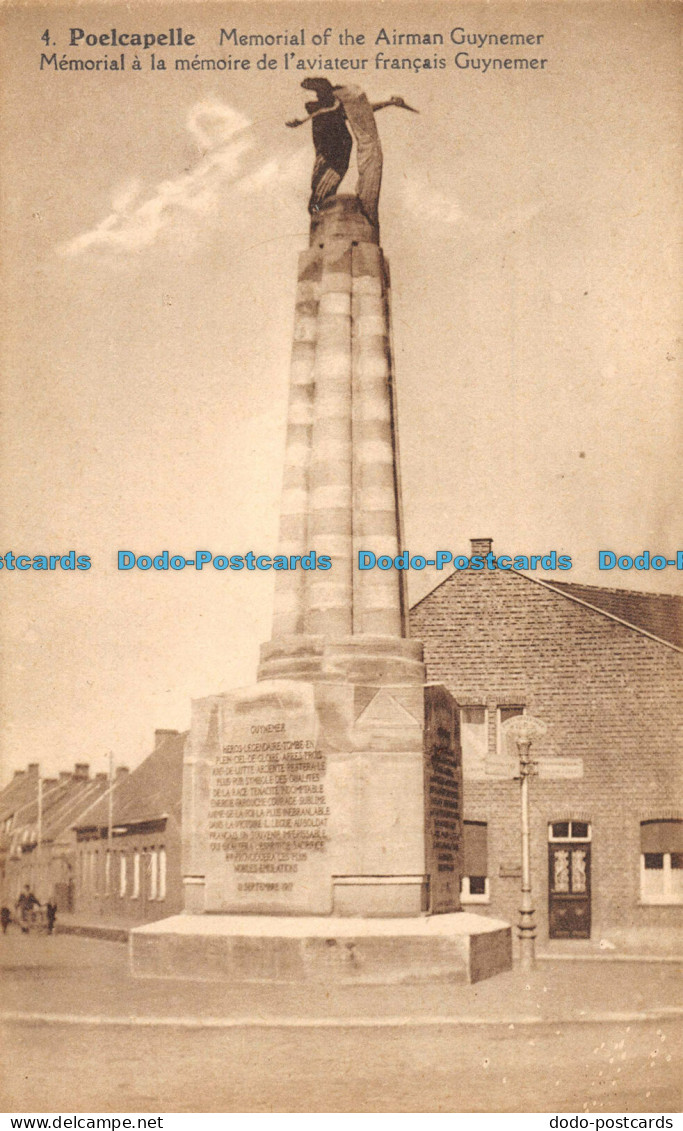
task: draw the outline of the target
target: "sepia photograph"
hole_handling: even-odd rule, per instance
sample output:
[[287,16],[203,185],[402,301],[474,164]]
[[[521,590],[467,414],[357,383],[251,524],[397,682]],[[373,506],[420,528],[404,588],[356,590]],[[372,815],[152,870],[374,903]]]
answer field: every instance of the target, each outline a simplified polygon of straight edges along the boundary
[[681,504],[681,3],[664,0],[367,0],[7,1],[0,5],[0,203],[4,315],[0,339],[0,955],[1,1103],[6,1113],[49,1113],[43,1122],[8,1117],[6,1127],[181,1129],[183,1113],[416,1113],[535,1117],[537,1127],[671,1127],[681,1104],[683,848],[683,508]]

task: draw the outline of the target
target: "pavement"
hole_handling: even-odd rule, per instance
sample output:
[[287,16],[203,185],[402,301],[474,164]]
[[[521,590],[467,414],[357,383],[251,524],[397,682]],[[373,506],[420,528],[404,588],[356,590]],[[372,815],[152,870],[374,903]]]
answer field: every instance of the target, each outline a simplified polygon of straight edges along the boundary
[[125,943],[67,933],[50,936],[9,931],[0,938],[0,1041],[0,1104],[5,1112],[306,1112],[310,1113],[449,1112],[679,1112],[682,1067],[680,969],[673,963],[546,960],[528,974],[516,969],[475,985],[326,986],[133,979]]
[[543,960],[568,961],[574,960],[581,961],[591,960],[651,962],[662,961],[683,964],[683,937],[680,928],[670,927],[648,928],[614,928],[585,940],[567,939],[539,940],[537,947],[537,957]]
[[[537,939],[537,957],[543,960],[562,960],[577,959],[582,961],[593,958],[622,960],[683,962],[683,935],[678,927],[659,927],[655,928],[614,928],[585,940]],[[109,939],[115,941],[126,941],[132,928],[141,925],[123,917],[118,918],[108,916],[106,922],[88,919],[77,914],[59,911],[55,929],[56,933],[76,934],[85,937]]]
[[518,968],[472,986],[448,983],[400,985],[305,986],[267,983],[222,983],[168,979],[136,979],[130,975],[127,946],[119,942],[69,934],[28,936],[11,930],[0,938],[0,974],[3,984],[0,1020],[28,1019],[80,1024],[176,1025],[186,1027],[384,1025],[468,1024],[473,1025],[531,1025],[552,1022],[671,1020],[682,1015],[680,967],[674,963],[566,961],[542,960],[530,974]]

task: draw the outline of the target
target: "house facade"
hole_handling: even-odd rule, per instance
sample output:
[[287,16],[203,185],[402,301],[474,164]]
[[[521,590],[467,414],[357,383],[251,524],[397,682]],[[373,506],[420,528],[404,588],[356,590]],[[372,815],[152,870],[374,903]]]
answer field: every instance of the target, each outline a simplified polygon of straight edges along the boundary
[[183,755],[185,735],[173,730],[156,730],[154,750],[135,770],[117,782],[111,796],[103,797],[79,818],[73,827],[74,853],[74,889],[73,910],[79,921],[132,926],[179,913],[183,904],[181,869],[181,808]]
[[[683,733],[683,673],[681,601],[670,597],[536,580],[513,571],[454,572],[411,610],[411,633],[424,642],[428,679],[445,684],[461,706],[464,785],[464,873],[462,897],[464,907],[517,923],[520,897],[521,858],[519,758],[514,742],[506,738],[503,723],[516,715],[527,713],[546,722],[547,730],[530,751],[538,771],[529,779],[532,886],[539,939],[615,938],[626,933],[643,936],[680,924],[683,899],[683,804],[681,788]],[[472,552],[487,553],[491,541],[477,539]]]
[[13,907],[22,888],[28,884],[41,903],[53,901],[60,912],[73,910],[75,886],[75,854],[71,824],[92,807],[110,788],[107,774],[99,773],[91,777],[88,763],[76,763],[72,771],[62,771],[57,778],[41,778],[38,763],[30,763],[25,771],[17,771],[11,781],[0,793],[0,880],[3,904]]

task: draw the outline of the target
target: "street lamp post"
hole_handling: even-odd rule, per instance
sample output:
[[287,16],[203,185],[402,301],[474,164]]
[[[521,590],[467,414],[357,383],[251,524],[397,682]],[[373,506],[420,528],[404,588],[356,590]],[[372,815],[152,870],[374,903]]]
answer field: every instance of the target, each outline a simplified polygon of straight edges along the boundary
[[515,738],[519,765],[519,777],[521,789],[521,836],[522,870],[521,897],[518,929],[520,948],[520,961],[523,969],[530,970],[535,966],[535,943],[536,933],[535,912],[532,897],[530,858],[529,785],[529,777],[537,773],[537,764],[531,759],[530,750],[532,742],[546,734],[547,726],[542,720],[526,715],[513,717],[502,724],[506,737]]
[[111,893],[112,882],[111,873],[113,862],[112,850],[113,848],[113,794],[114,782],[113,759],[113,752],[110,751],[108,757],[108,799],[107,852],[105,870],[105,893],[108,897]]
[[35,878],[33,882],[36,888],[42,892],[43,885],[43,855],[42,851],[43,833],[43,785],[40,765],[38,765],[37,776],[37,813],[36,846]]

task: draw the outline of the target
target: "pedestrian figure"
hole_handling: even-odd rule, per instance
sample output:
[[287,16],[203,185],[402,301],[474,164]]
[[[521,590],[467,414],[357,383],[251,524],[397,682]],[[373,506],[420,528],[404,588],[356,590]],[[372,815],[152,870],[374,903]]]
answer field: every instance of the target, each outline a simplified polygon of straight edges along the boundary
[[8,926],[11,921],[11,913],[9,907],[3,906],[0,910],[0,922],[2,929],[2,933],[5,934]]
[[57,906],[52,902],[48,902],[46,905],[46,914],[48,934],[52,934],[56,918],[57,910]]
[[27,884],[19,896],[16,905],[16,909],[19,913],[19,917],[22,933],[29,933],[29,915],[34,906],[41,906],[39,901]]

